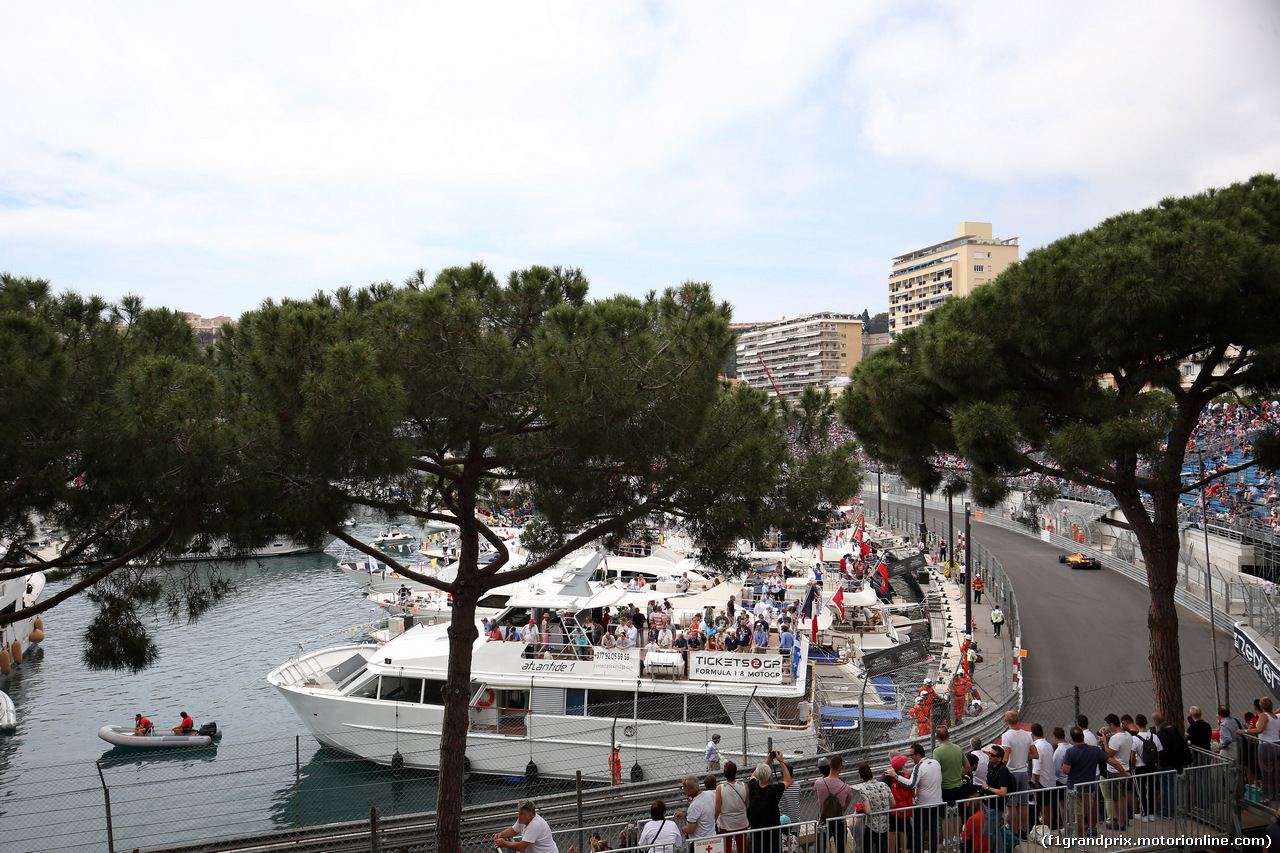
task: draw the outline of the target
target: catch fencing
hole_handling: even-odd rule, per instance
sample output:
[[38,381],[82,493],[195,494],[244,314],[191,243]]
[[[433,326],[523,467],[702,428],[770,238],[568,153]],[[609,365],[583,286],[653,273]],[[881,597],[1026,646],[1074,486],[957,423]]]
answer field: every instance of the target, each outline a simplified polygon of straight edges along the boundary
[[[1149,583],[1140,550],[1132,533],[1100,523],[1100,518],[1115,507],[1093,503],[1073,491],[1065,491],[1059,500],[1043,512],[1029,510],[1025,495],[1018,494],[996,507],[974,506],[975,515],[981,513],[981,522],[1038,538],[1067,552],[1080,552],[1099,559],[1105,567],[1122,574],[1145,586]],[[1280,570],[1270,580],[1247,575],[1216,565],[1184,547],[1179,554],[1179,583],[1174,595],[1177,604],[1212,622],[1229,635],[1235,622],[1245,622],[1274,646],[1280,647],[1280,600],[1274,580],[1280,577]],[[882,475],[883,496],[879,502],[885,514],[906,521],[913,530],[919,527],[919,492],[894,475]],[[949,507],[944,495],[925,495],[925,508],[938,512]],[[962,508],[968,494],[953,497],[952,505]],[[868,506],[877,499],[873,490],[867,498]],[[1044,515],[1053,518],[1055,523],[1046,526]],[[1214,536],[1227,532],[1211,527]]]

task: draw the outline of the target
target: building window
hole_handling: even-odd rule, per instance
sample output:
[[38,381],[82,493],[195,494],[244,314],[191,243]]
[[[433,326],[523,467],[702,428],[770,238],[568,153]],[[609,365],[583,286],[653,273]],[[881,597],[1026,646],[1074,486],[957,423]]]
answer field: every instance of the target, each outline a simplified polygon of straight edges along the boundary
[[974,265],[973,269],[974,269],[975,272],[983,272],[984,270],[984,265]]
[[984,259],[986,255],[984,251],[974,251],[974,259]]

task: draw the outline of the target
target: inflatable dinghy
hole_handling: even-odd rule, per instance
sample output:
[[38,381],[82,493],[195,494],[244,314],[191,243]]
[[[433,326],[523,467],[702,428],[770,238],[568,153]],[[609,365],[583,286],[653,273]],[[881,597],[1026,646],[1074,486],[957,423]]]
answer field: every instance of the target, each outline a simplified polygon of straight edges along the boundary
[[222,732],[216,728],[216,723],[206,723],[196,732],[189,735],[175,735],[169,732],[137,736],[132,726],[105,725],[98,730],[98,736],[105,741],[116,746],[138,748],[197,747],[206,747],[212,745],[215,740],[221,738]]
[[0,730],[3,730],[16,728],[16,709],[10,697],[2,691],[0,691]]

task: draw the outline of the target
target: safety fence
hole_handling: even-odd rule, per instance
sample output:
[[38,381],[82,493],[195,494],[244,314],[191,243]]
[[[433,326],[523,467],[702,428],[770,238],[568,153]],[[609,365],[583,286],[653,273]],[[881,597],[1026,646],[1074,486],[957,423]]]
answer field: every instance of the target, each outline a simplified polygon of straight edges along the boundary
[[[853,784],[851,808],[841,817],[819,819],[814,786],[820,777],[817,771],[795,776],[780,797],[778,823],[722,832],[706,832],[705,803],[693,803],[677,781],[646,801],[625,802],[565,826],[562,813],[534,800],[537,815],[548,821],[553,846],[561,852],[614,850],[624,853],[838,853],[907,850],[1003,850],[1079,846],[1105,846],[1146,851],[1174,847],[1263,846],[1266,839],[1245,838],[1230,794],[1238,785],[1239,766],[1210,756],[1202,763],[1177,770],[1161,770],[1128,778],[1115,774],[1104,779],[1003,794],[966,786],[955,791],[955,802],[896,804],[884,759],[867,766],[868,774],[847,765],[843,777]],[[255,839],[253,849],[261,851],[362,851],[398,853],[434,853],[434,822],[386,821],[375,808],[366,821],[329,832],[324,838]],[[459,846],[465,851],[493,851],[497,835],[519,842],[517,799],[491,811],[487,826],[467,825]],[[190,852],[215,848],[192,846],[179,848]],[[773,783],[785,782],[775,773]],[[914,770],[908,761],[904,773]]]
[[[980,522],[1039,538],[1064,551],[1082,553],[1100,560],[1104,566],[1145,585],[1149,582],[1138,545],[1132,534],[1100,523],[1101,507],[1076,502],[1066,495],[1046,511],[1058,523],[1047,529],[1043,518],[1026,510],[1025,495],[1016,495],[998,507],[974,507],[974,516],[981,515]],[[1175,595],[1177,604],[1216,624],[1229,635],[1235,622],[1244,622],[1274,646],[1280,646],[1280,600],[1275,583],[1229,570],[1206,561],[1186,547],[1179,554],[1180,576]],[[919,526],[919,492],[894,475],[882,475],[883,496],[880,502],[885,514],[906,519],[913,529]],[[935,512],[949,507],[944,495],[925,495],[925,507]],[[952,505],[963,507],[967,494],[953,497]],[[873,491],[867,498],[869,507],[877,499]]]
[[[870,801],[893,802],[893,781],[879,768],[869,768],[871,778],[864,781],[856,770],[842,774],[853,785],[851,809],[846,816],[822,820],[812,813],[817,809],[813,778],[801,782],[806,809],[802,817],[782,809],[784,824],[702,836],[694,827],[689,838],[680,831],[688,824],[670,817],[675,810],[671,802],[655,803],[647,818],[626,824],[614,834],[616,824],[553,833],[558,850],[584,849],[580,835],[591,850],[611,849],[623,853],[680,853],[687,851],[774,853],[793,851],[827,853],[940,850],[1003,850],[1082,846],[1150,850],[1228,846],[1265,846],[1266,838],[1243,838],[1240,823],[1227,796],[1237,781],[1238,768],[1226,762],[1208,762],[1203,765],[1127,777],[1114,772],[1107,778],[1002,795],[980,795],[971,786],[955,790],[955,803],[866,808]],[[689,808],[681,794],[678,799],[681,812]]]

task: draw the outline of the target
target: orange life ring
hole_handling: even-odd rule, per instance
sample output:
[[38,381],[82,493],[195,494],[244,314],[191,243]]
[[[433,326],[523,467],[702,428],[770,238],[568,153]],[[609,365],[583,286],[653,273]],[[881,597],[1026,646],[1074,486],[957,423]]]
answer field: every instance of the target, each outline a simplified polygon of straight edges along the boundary
[[477,707],[491,707],[495,697],[492,689],[486,689],[481,699],[477,703]]

